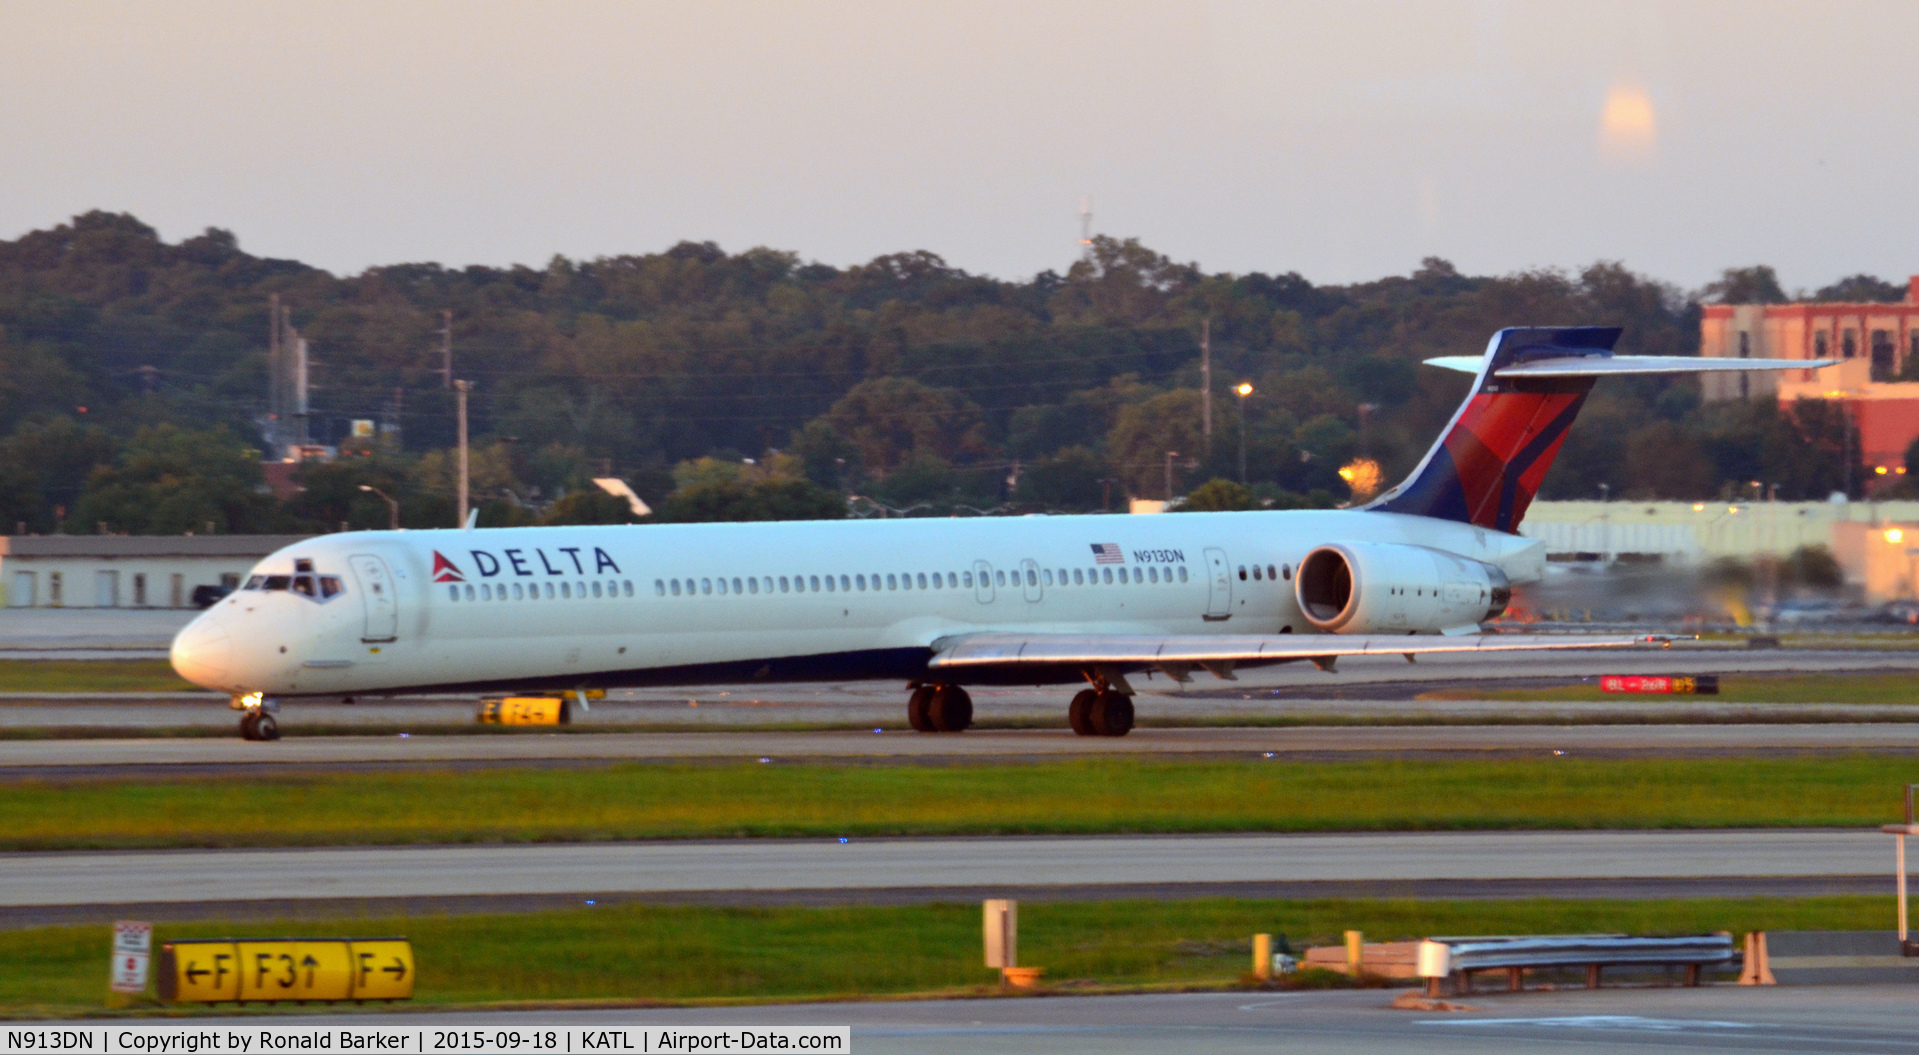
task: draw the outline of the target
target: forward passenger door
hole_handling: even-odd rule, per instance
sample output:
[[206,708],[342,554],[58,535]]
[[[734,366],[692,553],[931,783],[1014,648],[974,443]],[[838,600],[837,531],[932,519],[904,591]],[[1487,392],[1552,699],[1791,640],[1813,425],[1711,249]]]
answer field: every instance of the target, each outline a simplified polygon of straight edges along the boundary
[[362,554],[349,557],[349,564],[355,574],[363,601],[365,617],[363,640],[371,643],[396,640],[398,622],[397,597],[392,578],[384,561],[376,555]]

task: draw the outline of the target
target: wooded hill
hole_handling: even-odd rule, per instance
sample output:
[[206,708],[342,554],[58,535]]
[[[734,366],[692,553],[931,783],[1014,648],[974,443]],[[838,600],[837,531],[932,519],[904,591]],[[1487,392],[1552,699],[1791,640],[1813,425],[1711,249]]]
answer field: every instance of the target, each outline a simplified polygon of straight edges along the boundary
[[[1693,295],[1604,261],[1579,270],[1471,277],[1434,258],[1409,275],[1345,286],[1316,286],[1297,274],[1212,274],[1128,240],[1096,238],[1085,261],[1017,283],[966,273],[923,250],[838,269],[784,251],[684,242],[660,253],[502,268],[396,264],[341,278],[295,261],[256,258],[220,229],[170,245],[132,216],[94,212],[0,245],[0,522],[39,531],[218,532],[384,526],[387,507],[357,486],[368,482],[400,497],[408,524],[451,522],[453,402],[438,373],[441,312],[453,312],[454,376],[473,381],[474,479],[486,523],[620,519],[622,506],[592,493],[587,481],[606,470],[630,480],[666,520],[841,515],[850,493],[856,515],[884,506],[920,514],[1120,509],[1129,496],[1165,497],[1167,452],[1173,451],[1175,495],[1213,478],[1237,479],[1242,409],[1250,490],[1208,488],[1208,504],[1324,505],[1351,499],[1339,468],[1370,456],[1389,483],[1411,467],[1455,408],[1467,379],[1416,364],[1430,356],[1478,353],[1498,327],[1528,324],[1623,325],[1622,353],[1694,354],[1700,297],[1783,297],[1767,268],[1744,269]],[[1588,404],[1543,495],[1703,497],[1765,480],[1784,498],[1822,497],[1844,480],[1840,424],[1817,404],[1787,415],[1765,402],[1701,407],[1691,380],[1606,380]],[[356,417],[398,423],[398,439],[302,472],[308,490],[285,504],[260,493],[260,420],[266,406],[269,297],[276,293],[311,346],[313,440],[354,447],[347,430]],[[1210,329],[1214,399],[1211,444],[1201,436],[1200,341]],[[1843,287],[1853,297],[1904,290],[1858,275]]]

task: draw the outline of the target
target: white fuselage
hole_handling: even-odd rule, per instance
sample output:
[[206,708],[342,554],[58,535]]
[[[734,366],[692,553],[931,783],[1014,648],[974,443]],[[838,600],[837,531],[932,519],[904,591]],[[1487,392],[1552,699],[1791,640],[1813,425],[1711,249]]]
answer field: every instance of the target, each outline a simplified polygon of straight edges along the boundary
[[1498,566],[1516,583],[1538,579],[1543,551],[1533,540],[1454,522],[1370,511],[1296,511],[1131,516],[1081,516],[358,532],[317,536],[261,560],[246,587],[216,604],[181,632],[172,649],[176,670],[198,684],[235,693],[337,695],[445,688],[586,687],[733,680],[912,676],[940,638],[982,630],[1070,633],[1248,634],[1304,630],[1289,573],[1312,548],[1328,542],[1393,542],[1439,549]]

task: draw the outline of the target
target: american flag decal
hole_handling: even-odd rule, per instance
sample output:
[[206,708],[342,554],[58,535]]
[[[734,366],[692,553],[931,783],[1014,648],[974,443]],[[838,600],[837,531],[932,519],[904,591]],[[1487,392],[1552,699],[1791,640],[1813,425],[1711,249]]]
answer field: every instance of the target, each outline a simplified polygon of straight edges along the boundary
[[1097,565],[1116,565],[1125,563],[1123,553],[1118,544],[1110,543],[1095,543],[1090,545]]

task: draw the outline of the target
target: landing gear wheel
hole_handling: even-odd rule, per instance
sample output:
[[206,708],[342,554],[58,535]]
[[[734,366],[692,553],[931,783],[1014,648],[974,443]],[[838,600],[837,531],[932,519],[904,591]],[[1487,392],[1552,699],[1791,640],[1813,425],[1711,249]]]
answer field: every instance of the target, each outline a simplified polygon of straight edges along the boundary
[[1075,695],[1070,703],[1068,716],[1071,728],[1077,735],[1086,736],[1098,735],[1091,718],[1092,709],[1099,695],[1096,690],[1086,689]]
[[258,732],[258,720],[261,716],[261,712],[254,710],[248,710],[243,715],[239,723],[240,731],[243,739],[250,741],[260,739]]
[[1133,727],[1135,714],[1131,698],[1121,693],[1109,690],[1099,693],[1090,710],[1091,723],[1097,736],[1120,737],[1127,735]]
[[280,738],[277,721],[271,714],[262,713],[258,716],[254,726],[256,739],[264,741],[274,741]]
[[970,695],[961,687],[950,685],[942,685],[935,688],[927,709],[928,716],[938,732],[958,733],[965,731],[973,722],[973,709]]
[[912,728],[919,732],[928,733],[937,731],[930,715],[930,705],[934,692],[934,687],[923,685],[913,690],[907,705],[907,715]]

